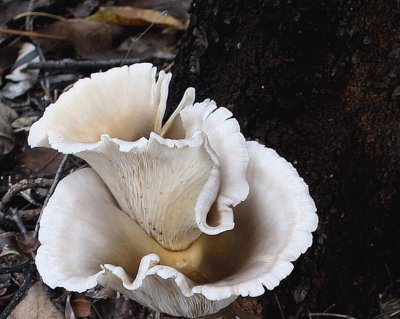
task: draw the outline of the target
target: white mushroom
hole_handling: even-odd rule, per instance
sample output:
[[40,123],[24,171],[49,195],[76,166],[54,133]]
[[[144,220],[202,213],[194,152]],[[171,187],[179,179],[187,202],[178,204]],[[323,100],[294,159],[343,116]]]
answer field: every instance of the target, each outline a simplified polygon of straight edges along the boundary
[[245,142],[237,122],[226,108],[217,108],[214,102],[208,100],[193,105],[194,89],[188,89],[174,114],[162,125],[170,77],[161,71],[156,82],[156,70],[149,64],[137,64],[129,67],[117,68],[79,81],[54,104],[49,107],[42,118],[33,125],[29,137],[30,146],[52,147],[64,153],[72,153],[86,160],[94,168],[79,170],[61,181],[44,211],[39,234],[41,245],[37,254],[37,267],[45,282],[51,287],[61,286],[74,291],[84,291],[98,284],[111,287],[152,309],[177,316],[198,317],[217,312],[228,305],[238,296],[258,296],[264,292],[264,287],[271,290],[292,271],[292,262],[312,244],[311,232],[317,228],[316,208],[308,192],[308,188],[292,166],[273,151],[255,142]]

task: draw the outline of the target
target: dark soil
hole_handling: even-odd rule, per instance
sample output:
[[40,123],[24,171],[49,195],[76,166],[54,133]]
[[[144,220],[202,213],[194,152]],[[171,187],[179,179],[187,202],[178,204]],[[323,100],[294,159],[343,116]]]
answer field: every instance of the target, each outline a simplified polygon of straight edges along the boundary
[[400,251],[400,163],[400,6],[398,1],[367,1],[363,0],[313,1],[210,0],[195,2],[190,28],[174,66],[173,103],[178,100],[186,87],[191,86],[196,88],[198,100],[210,97],[220,105],[230,108],[238,119],[245,135],[250,139],[257,139],[277,151],[294,164],[309,185],[311,193],[316,202],[320,221],[312,248],[295,263],[295,270],[275,291],[262,297],[265,318],[310,318],[313,313],[326,312],[346,315],[358,318],[373,318],[382,312],[385,301],[399,296],[400,265],[398,255]]

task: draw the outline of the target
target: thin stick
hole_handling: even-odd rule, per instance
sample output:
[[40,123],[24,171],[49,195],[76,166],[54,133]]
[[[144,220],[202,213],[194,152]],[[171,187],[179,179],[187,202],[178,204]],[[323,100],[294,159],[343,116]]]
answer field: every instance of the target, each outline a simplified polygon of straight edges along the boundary
[[[33,22],[32,17],[28,15],[25,20],[25,30],[28,31],[32,31],[33,27]],[[35,0],[30,0],[28,6],[27,13],[29,13],[33,11]]]
[[40,214],[41,208],[36,208],[38,209],[34,209],[20,210],[17,212],[19,217],[20,217],[22,221],[29,222],[36,221]]
[[283,319],[285,318],[284,313],[278,298],[276,293],[274,293],[274,297],[280,313],[281,318]]
[[310,318],[314,317],[323,316],[327,316],[341,318],[352,319],[356,319],[356,318],[351,316],[339,314],[331,313],[309,313]]
[[29,180],[25,179],[18,182],[18,183],[11,186],[0,202],[0,211],[3,211],[6,205],[12,198],[14,196],[21,191],[31,188],[43,187],[46,188],[51,186],[54,180],[42,178],[38,178],[33,180]]
[[13,20],[17,20],[21,18],[30,16],[33,17],[40,16],[45,17],[52,18],[56,20],[60,20],[63,21],[67,20],[67,19],[61,16],[56,15],[47,13],[45,12],[31,12],[27,11],[29,12],[24,12],[16,15],[16,16],[13,17]]
[[398,310],[394,312],[389,315],[389,317],[393,317],[393,319],[396,315],[400,314],[400,310]]
[[67,40],[67,38],[59,36],[41,33],[37,32],[29,31],[25,31],[12,29],[8,29],[0,28],[0,33],[13,35],[26,36],[32,37],[49,39],[56,40]]
[[11,300],[3,311],[1,315],[0,314],[0,319],[6,319],[23,296],[25,293],[29,285],[31,276],[31,271],[30,273],[31,268],[31,264],[27,263],[23,272],[24,276],[24,280],[19,288],[14,294]]
[[17,226],[20,231],[23,235],[25,237],[27,233],[26,227],[25,226],[22,221],[20,217],[17,213],[17,210],[14,208],[13,208],[9,211],[11,211],[11,215],[10,213],[6,218],[8,219],[9,217]]
[[[108,69],[124,65],[128,65],[145,61],[146,61],[150,58],[148,56],[138,57],[139,58],[125,59],[121,60],[119,59],[103,60],[93,61],[65,59],[58,61],[51,61],[33,62],[28,64],[27,67],[29,69],[52,70],[64,70],[66,69],[70,71],[70,69],[87,71],[103,69]],[[173,60],[174,56],[173,54],[162,57],[157,57],[157,59],[163,60],[168,62]]]
[[96,305],[93,303],[92,306],[94,310],[94,311],[99,319],[103,319],[102,315],[100,313],[97,309]]
[[50,188],[45,200],[37,222],[35,228],[33,235],[33,238],[36,238],[38,234],[39,227],[44,208],[45,208],[50,198],[59,182],[64,171],[66,165],[67,165],[69,158],[69,154],[65,155],[61,162],[57,170],[53,183]]
[[120,65],[121,66],[122,66],[129,56],[131,51],[132,50],[135,43],[136,42],[140,40],[153,26],[157,23],[162,16],[166,16],[168,12],[164,11],[162,12],[161,12],[159,16],[137,37],[133,38],[131,38],[131,44],[127,51],[127,52]]
[[16,272],[20,272],[26,267],[29,262],[25,262],[14,266],[8,266],[0,267],[0,275],[5,274],[13,273]]
[[[31,33],[30,38],[31,36],[31,40],[36,47],[36,50],[38,53],[41,61],[45,61],[45,58],[43,52],[40,47],[39,43],[34,38],[32,34],[38,33],[34,32],[33,31],[33,16],[38,15],[50,16],[48,14],[44,13],[39,13],[35,12],[35,15],[33,12],[35,0],[30,0],[27,12],[25,12],[21,14],[16,16],[16,18],[21,17],[25,15],[26,16],[25,23],[25,30]],[[50,93],[50,89],[49,88],[50,86],[48,77],[46,76],[44,80],[39,81],[41,86],[44,91],[50,102],[54,102],[54,101]],[[56,16],[52,15],[50,15],[54,18]],[[63,19],[65,18],[60,18]]]

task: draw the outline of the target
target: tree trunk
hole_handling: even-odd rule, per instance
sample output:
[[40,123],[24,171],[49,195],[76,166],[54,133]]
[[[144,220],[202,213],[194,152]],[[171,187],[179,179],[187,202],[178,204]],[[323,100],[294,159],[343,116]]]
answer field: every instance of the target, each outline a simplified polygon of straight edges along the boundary
[[171,105],[175,105],[186,87],[195,86],[198,101],[208,98],[216,100],[218,105],[231,109],[241,125],[244,135],[250,139],[257,139],[293,163],[309,185],[311,193],[316,202],[320,219],[319,228],[315,234],[313,247],[295,263],[295,270],[275,291],[277,298],[269,291],[261,298],[266,318],[280,318],[278,299],[285,318],[308,317],[309,312],[341,313],[359,318],[367,318],[379,313],[379,295],[385,298],[396,292],[391,285],[400,277],[400,263],[396,260],[400,251],[400,167],[399,163],[400,145],[400,9],[398,1],[377,1],[355,0],[322,1],[198,0],[193,3],[191,22],[174,66]]

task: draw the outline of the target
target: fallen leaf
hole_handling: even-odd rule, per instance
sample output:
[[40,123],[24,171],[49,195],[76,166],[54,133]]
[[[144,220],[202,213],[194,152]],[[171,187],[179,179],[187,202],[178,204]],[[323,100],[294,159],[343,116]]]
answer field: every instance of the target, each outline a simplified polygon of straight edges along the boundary
[[5,155],[9,153],[13,150],[15,144],[15,140],[13,132],[10,124],[6,122],[2,119],[0,117],[0,159]]
[[97,9],[99,5],[99,1],[97,0],[83,0],[85,1],[81,1],[73,8],[72,13],[75,18],[83,18],[88,16],[97,10]]
[[91,302],[83,298],[75,298],[71,303],[74,313],[76,317],[87,317],[91,315]]
[[29,128],[32,124],[38,120],[38,116],[22,116],[15,120],[11,123],[11,126],[16,129],[27,128]]
[[118,44],[128,36],[127,32],[125,28],[84,19],[66,19],[68,20],[57,21],[48,25],[39,31],[44,34],[62,36],[67,41],[62,41],[42,39],[38,40],[42,48],[46,52],[54,52],[61,53],[67,57],[71,55],[71,51],[74,51],[80,58],[99,59],[120,58],[121,54],[115,50],[116,44]]
[[20,255],[20,253],[30,253],[36,250],[39,245],[39,241],[35,238],[30,235],[24,236],[21,234],[17,234],[10,232],[4,232],[0,234],[0,252],[1,250],[0,256],[11,254],[15,254]]
[[16,307],[8,318],[11,319],[26,319],[28,314],[28,318],[43,319],[51,318],[54,319],[65,319],[61,312],[58,311],[47,295],[43,288],[43,284],[41,282],[37,282],[32,285],[22,300]]
[[16,119],[18,118],[18,116],[17,112],[8,106],[0,102],[0,118],[10,123]]
[[24,236],[21,234],[17,234],[16,237],[18,243],[19,249],[23,252],[28,254],[32,252],[36,251],[40,244],[38,240],[39,239],[34,238],[30,235]]
[[18,54],[18,57],[13,67],[14,69],[10,74],[6,75],[5,79],[10,80],[3,89],[3,96],[8,99],[13,99],[22,95],[26,93],[36,82],[39,74],[39,70],[30,69],[26,69],[28,62],[39,62],[39,56],[37,55],[35,46],[30,43],[23,43],[22,47]]
[[0,234],[0,257],[2,257],[8,255],[20,255],[19,246],[15,234],[14,234],[10,232],[4,232]]
[[5,155],[9,153],[13,150],[15,143],[15,139],[11,124],[10,123],[18,117],[17,113],[12,109],[5,105],[0,102],[0,159]]
[[63,155],[54,150],[50,149],[42,148],[36,148],[32,149],[30,148],[23,152],[17,155],[17,166],[16,170],[21,171],[26,175],[32,175],[41,177],[46,176],[54,176],[63,157]]
[[167,11],[169,15],[173,16],[184,22],[189,18],[189,12],[192,0],[172,0],[174,1],[168,0],[120,0],[117,5],[124,6],[131,6],[156,10],[161,12],[163,11]]
[[184,23],[174,17],[167,14],[166,11],[161,11],[132,7],[111,6],[109,7],[100,7],[96,13],[88,17],[87,19],[94,21],[110,24],[113,24],[125,26],[146,26],[152,24],[156,27],[164,29],[165,28],[172,28],[182,30],[186,29]]

